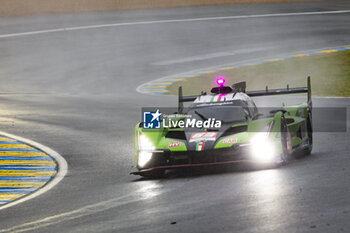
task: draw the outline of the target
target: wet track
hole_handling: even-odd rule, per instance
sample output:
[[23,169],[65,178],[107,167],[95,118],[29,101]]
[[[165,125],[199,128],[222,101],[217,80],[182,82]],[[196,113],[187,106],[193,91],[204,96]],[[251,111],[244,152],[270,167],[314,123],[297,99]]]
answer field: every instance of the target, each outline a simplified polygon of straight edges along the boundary
[[[145,106],[176,106],[176,98],[138,94],[135,90],[139,84],[165,76],[221,64],[266,57],[273,57],[309,50],[350,45],[350,13],[328,14],[197,21],[184,21],[98,28],[0,38],[0,93],[0,105],[1,109],[0,122],[1,130],[35,140],[57,151],[67,160],[69,167],[68,175],[57,186],[41,196],[16,206],[0,211],[0,232],[10,230],[42,232],[256,232],[347,232],[350,228],[350,191],[349,128],[347,133],[316,133],[313,155],[279,169],[254,171],[237,168],[230,172],[209,172],[202,174],[174,175],[167,179],[159,180],[142,180],[128,174],[133,163],[133,127],[140,118],[140,107]],[[205,7],[119,12],[8,18],[0,18],[0,35],[5,34],[85,25],[228,16],[339,10],[350,10],[350,4],[345,1]],[[315,106],[331,106],[348,107],[350,99],[326,99],[314,98]],[[262,104],[271,103],[275,105],[281,101],[276,98],[259,99]],[[299,98],[286,98],[286,103],[304,100]],[[232,56],[217,56],[226,52],[232,52]]]

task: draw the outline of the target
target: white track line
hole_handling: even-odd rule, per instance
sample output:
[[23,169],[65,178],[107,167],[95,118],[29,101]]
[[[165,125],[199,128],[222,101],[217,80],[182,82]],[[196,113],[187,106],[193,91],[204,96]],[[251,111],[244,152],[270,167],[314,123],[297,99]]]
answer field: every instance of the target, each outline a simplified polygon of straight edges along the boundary
[[131,22],[123,23],[103,24],[97,25],[93,25],[70,27],[52,29],[32,31],[26,32],[13,33],[0,35],[0,39],[5,38],[34,35],[58,32],[73,31],[91,29],[96,29],[110,27],[130,26],[135,25],[140,25],[157,24],[166,23],[189,22],[217,20],[241,19],[254,18],[277,17],[294,16],[320,15],[333,14],[339,14],[350,13],[350,10],[339,10],[335,11],[326,11],[304,12],[285,13],[267,14],[247,15],[233,16],[211,17],[180,19],[150,21]]
[[46,153],[55,159],[58,164],[58,171],[57,173],[52,180],[47,183],[44,187],[40,188],[36,191],[19,199],[4,205],[0,207],[0,210],[16,205],[34,198],[50,190],[51,189],[61,181],[67,173],[68,169],[68,166],[66,161],[60,154],[53,150],[45,146],[31,140],[14,135],[4,132],[0,131],[0,135],[3,135],[9,137],[27,144],[37,148],[42,151]]

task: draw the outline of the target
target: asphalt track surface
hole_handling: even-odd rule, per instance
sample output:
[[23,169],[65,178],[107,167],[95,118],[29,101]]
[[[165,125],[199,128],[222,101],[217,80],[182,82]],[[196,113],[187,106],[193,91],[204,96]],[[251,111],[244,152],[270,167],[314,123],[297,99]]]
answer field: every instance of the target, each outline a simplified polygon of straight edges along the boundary
[[[287,166],[278,169],[258,170],[237,167],[232,170],[191,173],[175,173],[166,179],[158,180],[143,180],[128,174],[133,163],[133,126],[139,121],[141,106],[176,106],[176,98],[138,94],[135,89],[139,84],[165,76],[216,65],[269,56],[276,56],[308,50],[350,45],[350,13],[336,14],[290,16],[164,23],[47,33],[35,35],[0,38],[0,109],[0,124],[1,130],[37,141],[57,151],[67,160],[69,168],[68,174],[56,187],[36,198],[4,210],[0,211],[0,232],[18,231],[49,232],[282,232],[348,232],[350,228],[350,187],[349,132],[325,133],[315,133],[314,152],[310,156],[293,162]],[[118,12],[54,15],[8,18],[0,18],[0,35],[5,34],[85,25],[129,22],[226,16],[338,10],[350,9],[350,2],[344,1],[203,7]],[[331,106],[348,107],[350,99],[324,99],[314,98],[315,106]],[[260,104],[276,105],[282,100],[278,98],[259,99]],[[222,57],[216,55],[228,51],[236,54]],[[285,99],[287,103],[302,100],[296,97]]]

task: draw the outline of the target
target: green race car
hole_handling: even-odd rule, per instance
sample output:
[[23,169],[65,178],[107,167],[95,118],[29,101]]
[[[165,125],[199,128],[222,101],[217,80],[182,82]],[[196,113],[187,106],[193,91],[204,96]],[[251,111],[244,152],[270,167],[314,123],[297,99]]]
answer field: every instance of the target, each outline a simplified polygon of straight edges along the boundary
[[[293,154],[310,154],[312,149],[312,109],[310,76],[308,78],[306,87],[279,89],[252,91],[246,91],[246,82],[235,83],[230,87],[224,85],[225,81],[222,77],[217,79],[218,87],[213,87],[210,94],[203,93],[197,96],[183,96],[181,86],[179,90],[179,105],[176,113],[163,117],[163,121],[158,121],[159,125],[152,128],[153,124],[142,122],[136,125],[134,138],[135,142],[135,170],[131,174],[147,177],[159,177],[168,169],[237,163],[238,162],[248,162],[274,164],[286,164]],[[308,93],[307,102],[291,106],[286,106],[276,109],[269,109],[268,113],[263,113],[256,106],[251,97],[270,95],[294,94],[297,93]],[[153,115],[151,121],[160,120],[161,114],[158,109]],[[183,102],[192,102],[190,106],[184,109]]]

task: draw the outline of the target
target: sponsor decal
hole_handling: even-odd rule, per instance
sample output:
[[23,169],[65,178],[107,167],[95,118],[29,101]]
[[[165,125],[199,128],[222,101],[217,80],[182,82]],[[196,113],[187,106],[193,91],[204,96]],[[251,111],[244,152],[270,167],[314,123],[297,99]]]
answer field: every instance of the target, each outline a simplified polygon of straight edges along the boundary
[[169,142],[168,148],[180,147],[181,143],[179,142],[171,142],[170,144]]
[[211,141],[215,141],[216,137],[218,133],[216,132],[202,132],[198,133],[193,133],[190,138],[189,142],[198,142]]
[[196,151],[203,151],[204,150],[205,142],[198,142],[196,145]]
[[222,143],[227,144],[237,143],[238,139],[236,138],[226,138],[224,139],[223,139]]
[[156,112],[143,112],[143,128],[146,129],[160,129],[161,127],[161,117],[162,113],[159,112],[159,110],[158,108]]

